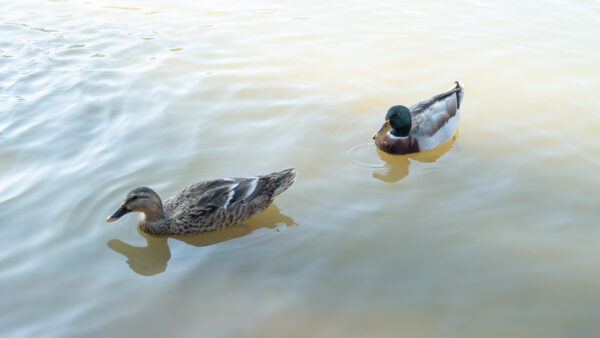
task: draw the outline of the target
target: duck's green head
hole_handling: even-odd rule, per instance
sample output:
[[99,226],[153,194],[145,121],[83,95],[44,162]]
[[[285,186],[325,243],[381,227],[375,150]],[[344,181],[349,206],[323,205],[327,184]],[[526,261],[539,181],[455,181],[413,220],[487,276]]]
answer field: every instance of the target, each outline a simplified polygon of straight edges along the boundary
[[380,136],[385,134],[391,127],[391,135],[399,137],[405,137],[409,135],[411,129],[412,123],[412,119],[410,111],[407,107],[401,105],[397,105],[390,108],[387,113],[385,118],[385,122],[381,128],[373,137],[373,139],[377,139]]

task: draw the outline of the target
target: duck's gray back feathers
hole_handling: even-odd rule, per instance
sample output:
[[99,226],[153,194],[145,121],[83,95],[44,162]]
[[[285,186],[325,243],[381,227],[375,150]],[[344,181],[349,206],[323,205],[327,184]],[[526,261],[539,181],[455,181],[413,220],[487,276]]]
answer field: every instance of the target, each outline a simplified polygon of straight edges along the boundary
[[410,107],[414,126],[410,133],[410,136],[414,143],[419,144],[419,151],[425,151],[436,147],[448,141],[454,137],[460,118],[460,106],[464,93],[464,88],[457,81],[455,87],[446,92],[421,101]]
[[464,88],[456,81],[456,86],[448,91],[423,100],[411,106],[410,109],[412,115],[414,129],[410,132],[415,136],[420,135],[433,136],[441,128],[453,117],[457,114],[464,94]]

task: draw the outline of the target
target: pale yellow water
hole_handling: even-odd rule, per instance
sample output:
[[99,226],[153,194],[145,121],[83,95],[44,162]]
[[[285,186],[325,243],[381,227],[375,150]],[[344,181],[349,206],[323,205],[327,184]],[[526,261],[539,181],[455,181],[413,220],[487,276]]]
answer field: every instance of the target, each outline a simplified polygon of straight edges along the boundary
[[[598,1],[274,1],[160,1],[0,1],[0,337],[597,337],[600,327],[600,5]],[[289,167],[299,168],[299,180],[263,214],[238,227],[221,232],[188,238],[154,238],[138,233],[133,214],[113,223],[103,222],[132,188],[147,184],[166,198],[189,184],[205,179],[260,174]],[[458,79],[466,88],[458,139],[438,149],[414,156],[392,156],[379,153],[370,140],[391,104],[411,104],[448,88]]]

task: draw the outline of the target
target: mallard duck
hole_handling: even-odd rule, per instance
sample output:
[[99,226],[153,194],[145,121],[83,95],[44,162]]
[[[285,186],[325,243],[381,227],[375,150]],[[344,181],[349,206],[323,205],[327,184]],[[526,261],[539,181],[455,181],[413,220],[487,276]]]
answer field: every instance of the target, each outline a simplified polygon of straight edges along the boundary
[[158,194],[148,187],[138,187],[128,193],[125,200],[115,213],[105,220],[112,223],[129,212],[141,212],[137,220],[138,227],[144,232],[154,235],[178,235],[197,234],[222,229],[236,224],[263,211],[272,203],[273,199],[291,186],[296,179],[297,171],[293,168],[283,170],[256,177],[236,178],[227,178],[201,182],[188,186],[178,193],[162,202]]
[[423,100],[413,105],[409,109],[401,105],[392,106],[386,114],[385,122],[379,131],[373,136],[376,146],[383,151],[394,154],[405,154],[425,151],[436,147],[452,139],[455,134],[460,118],[460,107],[464,94],[464,88],[457,80],[454,87],[446,92]]

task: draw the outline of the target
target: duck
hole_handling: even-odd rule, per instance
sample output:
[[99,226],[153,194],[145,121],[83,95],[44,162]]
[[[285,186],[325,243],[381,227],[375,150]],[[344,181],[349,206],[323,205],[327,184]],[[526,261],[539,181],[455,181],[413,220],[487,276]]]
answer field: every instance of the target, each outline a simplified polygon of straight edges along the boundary
[[140,212],[137,221],[138,228],[145,233],[157,236],[191,235],[214,231],[233,226],[265,210],[273,202],[274,198],[289,188],[296,181],[297,171],[294,167],[254,177],[226,178],[204,181],[187,186],[181,191],[163,202],[158,194],[149,187],[139,187],[130,191],[121,205],[106,221],[113,222],[131,212]]
[[445,92],[420,101],[408,108],[402,105],[396,105],[389,108],[383,125],[378,132],[373,135],[375,145],[384,152],[394,154],[406,154],[422,152],[439,146],[449,141],[455,136],[460,117],[460,108],[464,94],[464,88],[459,81],[455,81],[455,85],[449,90]]

